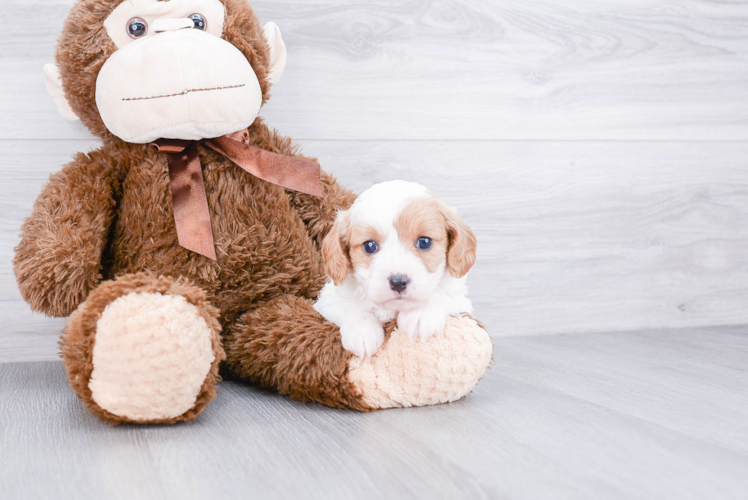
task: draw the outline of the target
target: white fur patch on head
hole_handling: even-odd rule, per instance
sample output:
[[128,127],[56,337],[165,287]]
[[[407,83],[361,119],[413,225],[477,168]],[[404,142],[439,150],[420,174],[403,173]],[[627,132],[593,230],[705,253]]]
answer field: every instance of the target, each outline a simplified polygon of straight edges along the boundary
[[[383,308],[393,310],[405,310],[424,303],[437,288],[443,274],[443,268],[430,272],[419,257],[414,251],[415,241],[403,241],[394,223],[408,204],[419,198],[434,197],[428,189],[417,183],[397,180],[376,184],[360,195],[349,210],[350,248],[351,260],[354,264],[353,277],[361,287],[368,300]],[[379,235],[377,243],[379,250],[367,257],[368,265],[357,265],[364,253],[359,247],[367,237],[358,238],[357,234],[371,234],[370,227]],[[405,276],[408,281],[407,288],[399,294],[390,288],[389,278],[396,275]]]
[[132,293],[118,298],[106,307],[97,323],[97,331],[93,354],[93,370],[89,384],[93,400],[106,411],[136,421],[145,421],[174,418],[190,410],[193,406],[215,358],[211,341],[211,330],[195,306],[189,303],[184,297],[154,293]]
[[391,228],[396,218],[407,203],[417,196],[430,196],[430,191],[424,186],[417,183],[399,180],[380,182],[369,188],[358,196],[350,209],[350,224],[375,224],[380,231],[385,231]]

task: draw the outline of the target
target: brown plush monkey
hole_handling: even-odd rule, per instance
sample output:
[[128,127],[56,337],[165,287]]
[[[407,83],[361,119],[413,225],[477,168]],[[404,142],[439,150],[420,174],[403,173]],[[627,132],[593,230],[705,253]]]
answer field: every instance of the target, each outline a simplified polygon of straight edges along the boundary
[[[355,196],[323,172],[316,180],[319,196],[283,180],[308,167],[291,141],[271,130],[256,116],[282,72],[286,54],[278,27],[270,23],[263,28],[246,0],[79,0],[68,17],[56,52],[57,66],[45,66],[49,86],[63,115],[78,119],[104,142],[99,149],[77,157],[49,179],[24,226],[13,264],[21,293],[34,310],[53,316],[71,316],[60,343],[71,386],[90,411],[108,422],[169,423],[193,419],[214,396],[220,363],[225,375],[272,389],[296,399],[359,410],[440,403],[458,399],[471,391],[490,361],[492,346],[487,334],[471,317],[452,318],[445,333],[426,342],[411,342],[395,331],[374,358],[359,359],[342,349],[338,327],[325,321],[311,306],[326,279],[319,247],[338,210],[349,207]],[[254,176],[238,166],[227,149],[235,148],[255,162]]]

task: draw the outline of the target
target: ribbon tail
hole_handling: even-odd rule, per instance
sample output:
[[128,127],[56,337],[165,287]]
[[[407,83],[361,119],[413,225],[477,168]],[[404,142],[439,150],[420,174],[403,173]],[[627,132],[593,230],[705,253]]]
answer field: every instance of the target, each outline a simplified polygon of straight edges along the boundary
[[300,158],[277,154],[267,151],[255,146],[250,146],[258,149],[258,164],[263,165],[267,163],[277,166],[276,172],[269,176],[271,178],[259,177],[289,189],[319,197],[323,196],[320,167],[318,163]]
[[265,181],[293,190],[319,197],[323,196],[319,165],[315,162],[271,152],[249,144],[245,141],[238,140],[230,135],[216,138],[206,141],[207,146],[230,159],[237,165],[249,173]]
[[180,246],[216,261],[216,256],[209,209],[202,172],[197,149],[197,143],[192,141],[182,152],[167,153],[170,180],[176,229]]

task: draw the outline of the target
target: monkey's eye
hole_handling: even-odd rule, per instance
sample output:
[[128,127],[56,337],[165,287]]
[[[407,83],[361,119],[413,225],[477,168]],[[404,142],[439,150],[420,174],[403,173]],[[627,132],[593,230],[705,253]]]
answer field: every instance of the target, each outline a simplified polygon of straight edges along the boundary
[[202,30],[204,31],[207,27],[207,22],[204,17],[204,16],[198,13],[196,13],[189,16],[189,18],[193,21],[195,30],[196,29]]
[[378,244],[374,241],[373,240],[369,240],[364,243],[363,246],[364,251],[369,254],[373,254],[377,252],[379,248]]
[[432,239],[427,237],[420,237],[416,242],[416,247],[422,250],[427,250],[431,248],[432,244]]
[[140,38],[147,34],[148,27],[146,21],[141,18],[135,17],[129,20],[127,24],[127,31],[129,36],[134,39]]

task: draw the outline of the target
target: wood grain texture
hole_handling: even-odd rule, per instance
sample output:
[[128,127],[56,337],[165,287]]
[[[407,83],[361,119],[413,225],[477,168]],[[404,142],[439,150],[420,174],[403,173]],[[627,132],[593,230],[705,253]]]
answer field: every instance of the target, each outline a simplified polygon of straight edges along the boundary
[[[289,50],[289,62],[284,79],[273,91],[274,96],[264,113],[285,132],[299,139],[534,139],[745,140],[748,136],[748,4],[742,2],[642,0],[615,0],[602,3],[582,0],[527,2],[520,0],[382,0],[370,2],[345,2],[336,0],[273,1],[252,1],[263,21],[275,20],[282,28]],[[1,0],[5,14],[15,21],[0,33],[0,95],[0,115],[10,118],[0,121],[0,138],[86,138],[89,134],[78,124],[69,124],[57,116],[45,93],[41,65],[52,60],[54,43],[72,0],[28,0],[21,3]]]
[[[481,253],[469,282],[477,314],[495,336],[748,323],[748,64],[748,4],[712,1],[616,0],[604,3],[575,0],[535,2],[479,0],[342,2],[338,0],[254,1],[262,20],[279,22],[291,54],[285,75],[263,113],[271,125],[302,142],[308,153],[319,156],[324,167],[359,192],[377,181],[400,178],[423,182],[462,212],[478,234]],[[40,65],[53,59],[54,45],[72,0],[0,0],[9,23],[0,34],[0,144],[4,149],[0,195],[0,316],[6,328],[0,335],[0,362],[55,359],[57,338],[64,322],[31,314],[19,295],[9,266],[19,227],[45,179],[78,151],[92,149],[97,143],[81,125],[60,119],[44,88]]]
[[325,166],[358,192],[381,180],[400,178],[422,182],[459,210],[475,231],[479,242],[478,261],[468,280],[477,314],[493,335],[543,334],[685,326],[748,323],[748,147],[743,144],[725,144],[557,142],[427,142],[415,147],[410,143],[345,142],[327,143],[316,142],[308,144],[306,152],[321,157]]
[[232,383],[221,383],[217,398],[195,423],[175,426],[109,427],[87,413],[66,384],[64,370],[59,362],[0,365],[0,478],[3,500],[43,498],[188,500],[204,498],[323,499],[413,498],[526,499],[553,498],[596,499],[743,499],[748,488],[748,402],[748,331],[745,327],[541,337],[496,338],[495,364],[471,395],[459,402],[440,406],[362,414],[297,403],[273,394]]
[[[566,333],[646,328],[748,323],[748,171],[745,167],[748,145],[738,144],[519,142],[430,142],[414,145],[409,142],[304,141],[305,153],[315,156],[346,185],[359,192],[375,182],[395,178],[422,182],[459,211],[478,234],[479,259],[468,280],[476,312],[493,336]],[[10,264],[19,228],[44,180],[78,150],[88,151],[96,141],[50,141],[43,152],[34,153],[38,163],[28,164],[29,141],[4,141],[6,175],[13,181],[0,185],[0,311],[1,324],[14,325],[0,335],[0,361],[55,359],[57,337],[64,322],[33,315],[18,294]]]

